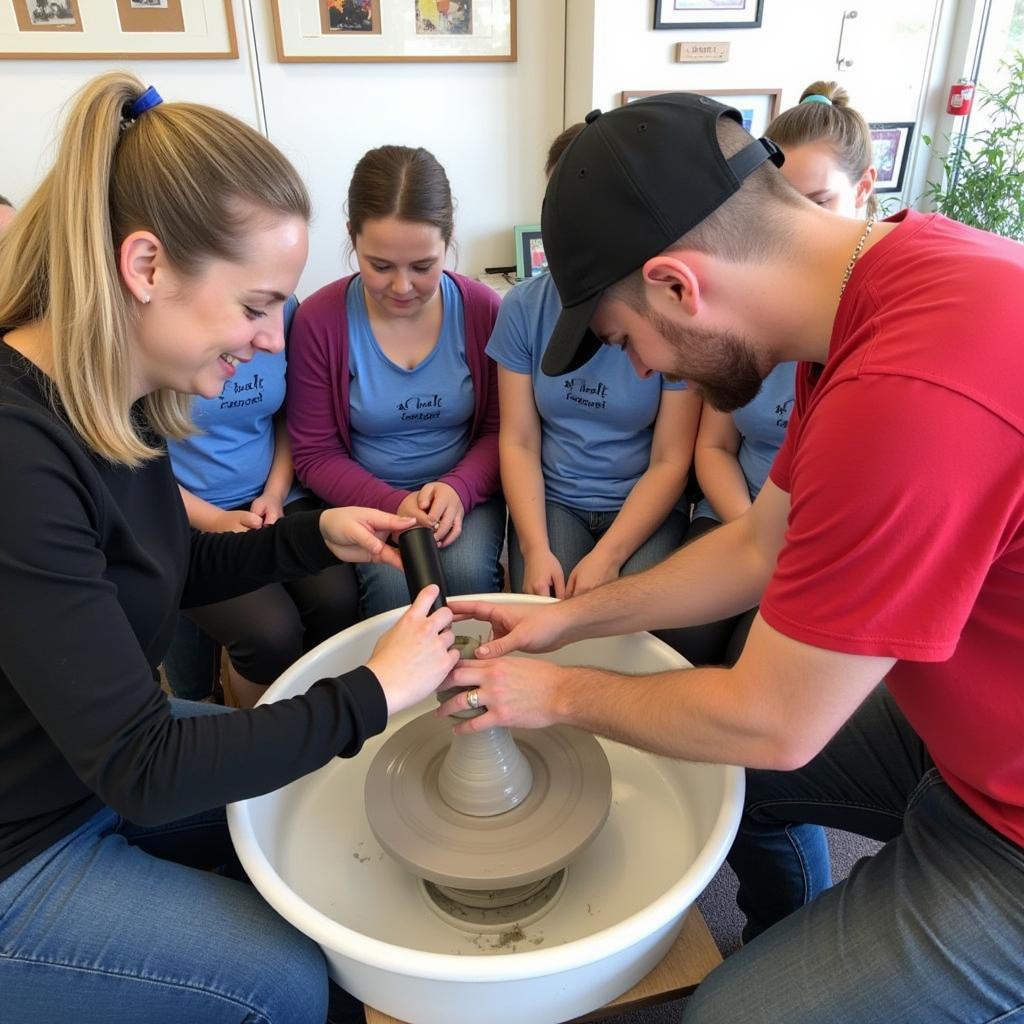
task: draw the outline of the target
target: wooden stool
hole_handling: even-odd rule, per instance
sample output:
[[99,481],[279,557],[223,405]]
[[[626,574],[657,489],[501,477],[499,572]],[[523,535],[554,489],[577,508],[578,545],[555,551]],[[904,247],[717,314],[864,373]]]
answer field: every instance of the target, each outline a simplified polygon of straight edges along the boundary
[[[723,959],[698,909],[694,906],[689,911],[677,939],[661,962],[632,988],[610,1003],[574,1020],[571,1024],[597,1021],[643,1007],[678,999],[693,992],[697,986]],[[366,1024],[405,1024],[369,1006],[365,1006]],[[486,1020],[486,1008],[482,1009],[481,1019]]]

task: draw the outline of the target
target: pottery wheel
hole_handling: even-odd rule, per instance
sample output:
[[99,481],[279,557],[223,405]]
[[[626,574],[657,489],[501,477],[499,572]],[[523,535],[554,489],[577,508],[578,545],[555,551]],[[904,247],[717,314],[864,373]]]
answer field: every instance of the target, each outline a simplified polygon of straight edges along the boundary
[[533,772],[533,786],[523,801],[509,811],[488,817],[474,817],[451,809],[438,794],[438,773],[452,740],[451,722],[428,712],[407,724],[386,741],[370,765],[365,784],[365,805],[370,827],[383,848],[413,874],[442,886],[479,891],[508,889],[545,879],[567,864],[598,834],[608,815],[611,797],[611,774],[606,756],[596,738],[573,727],[557,726],[541,730],[510,730]]

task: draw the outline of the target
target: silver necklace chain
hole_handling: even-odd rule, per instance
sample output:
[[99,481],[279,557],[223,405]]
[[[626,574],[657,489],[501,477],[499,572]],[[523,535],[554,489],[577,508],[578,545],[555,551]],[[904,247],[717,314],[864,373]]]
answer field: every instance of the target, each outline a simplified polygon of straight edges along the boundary
[[864,230],[851,256],[846,268],[841,284],[839,292],[839,298],[841,299],[845,291],[856,263],[862,252],[868,238],[876,222],[875,217],[870,217]]

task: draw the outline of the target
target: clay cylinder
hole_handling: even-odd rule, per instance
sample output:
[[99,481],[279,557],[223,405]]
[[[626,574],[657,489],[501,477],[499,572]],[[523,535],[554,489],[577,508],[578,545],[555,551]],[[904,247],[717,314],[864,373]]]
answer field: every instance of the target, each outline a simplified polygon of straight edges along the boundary
[[447,587],[437,545],[432,530],[422,526],[409,529],[399,535],[398,541],[411,602],[424,587],[431,584],[438,584],[441,593],[429,609],[430,613],[447,605]]

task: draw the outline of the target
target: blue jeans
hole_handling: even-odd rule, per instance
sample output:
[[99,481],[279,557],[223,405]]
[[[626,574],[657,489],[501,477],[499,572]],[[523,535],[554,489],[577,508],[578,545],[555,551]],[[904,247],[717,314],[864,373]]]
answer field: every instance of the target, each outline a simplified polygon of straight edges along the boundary
[[[549,501],[545,506],[549,548],[561,564],[566,582],[578,562],[591,552],[618,515],[618,511],[585,511]],[[663,522],[626,561],[621,568],[620,575],[627,575],[645,570],[663,560],[680,546],[687,526],[686,516],[680,510],[672,510]],[[512,591],[519,593],[523,592],[524,558],[511,520],[509,526],[509,566]]]
[[[236,874],[241,874],[229,839],[223,807],[156,828],[140,828],[105,808],[0,883],[0,1021],[4,1024],[108,1024],[115,1021],[184,1024],[324,1024],[328,1002],[327,967],[319,947],[279,917],[249,884],[203,869],[233,863]],[[175,715],[232,713],[223,707],[173,701]]]
[[[478,505],[464,518],[462,532],[452,545],[439,551],[449,595],[501,592],[503,585],[503,575],[499,560],[505,537],[506,507],[503,500],[499,497]],[[360,564],[355,566],[359,584],[361,609],[365,618],[411,603],[404,574],[390,566],[375,564]]]
[[[887,691],[880,686],[818,756],[798,771],[747,771],[746,809],[729,861],[741,880],[738,901],[748,918],[744,947],[709,976],[686,1007],[684,1024],[843,1022],[847,1024],[1007,1024],[1024,1020],[1024,850],[986,825],[951,791]],[[848,879],[832,887],[828,854],[821,825],[844,829],[887,842],[876,856],[859,861]]]

